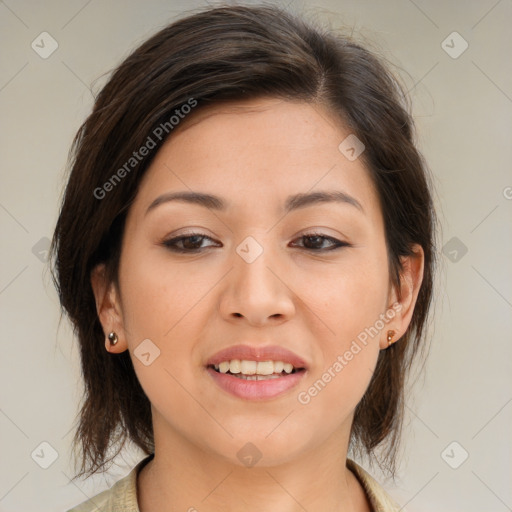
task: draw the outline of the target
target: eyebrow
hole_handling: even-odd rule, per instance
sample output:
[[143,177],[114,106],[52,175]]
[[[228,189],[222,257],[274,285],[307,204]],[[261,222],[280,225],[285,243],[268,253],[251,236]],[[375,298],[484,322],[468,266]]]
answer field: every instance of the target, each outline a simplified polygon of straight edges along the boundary
[[[299,193],[288,197],[285,202],[284,211],[285,213],[322,203],[327,203],[332,202],[351,205],[357,208],[364,214],[365,212],[361,204],[357,199],[342,191],[336,190],[327,190],[308,193]],[[165,203],[176,201],[199,205],[213,210],[224,211],[227,209],[229,203],[222,198],[211,194],[188,191],[182,191],[178,192],[172,192],[163,194],[156,198],[149,206],[146,211],[146,215],[158,206]]]

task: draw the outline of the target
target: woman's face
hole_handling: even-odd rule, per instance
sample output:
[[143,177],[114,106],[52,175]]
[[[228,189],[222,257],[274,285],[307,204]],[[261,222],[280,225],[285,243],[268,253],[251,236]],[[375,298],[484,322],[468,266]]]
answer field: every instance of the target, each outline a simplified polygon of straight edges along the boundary
[[[276,465],[348,439],[354,410],[368,386],[380,349],[387,347],[386,332],[392,328],[403,334],[407,321],[390,284],[383,221],[376,192],[360,157],[341,143],[350,133],[318,106],[267,98],[202,109],[185,119],[159,151],[144,178],[127,217],[120,261],[119,290],[113,290],[113,307],[101,316],[105,331],[116,330],[121,341],[109,351],[129,350],[139,380],[151,403],[156,445],[172,440],[198,447],[202,452],[241,465],[260,458],[258,465]],[[217,199],[187,200],[170,198],[174,194],[206,194]],[[238,371],[250,376],[255,370],[268,376],[243,378]],[[336,201],[317,194],[330,194]]]

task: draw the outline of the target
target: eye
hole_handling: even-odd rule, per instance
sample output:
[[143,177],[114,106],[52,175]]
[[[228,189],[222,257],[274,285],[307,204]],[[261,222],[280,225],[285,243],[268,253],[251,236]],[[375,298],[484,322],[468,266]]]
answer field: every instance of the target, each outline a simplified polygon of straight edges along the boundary
[[[199,233],[193,233],[172,238],[161,242],[165,247],[174,252],[185,253],[198,253],[209,247],[220,246],[216,243],[205,246],[201,244],[208,239],[214,242],[209,236]],[[298,239],[304,242],[301,247],[314,252],[321,252],[334,250],[346,246],[350,246],[350,244],[329,236],[318,233],[308,233],[303,235]],[[331,246],[325,247],[325,242],[328,242]]]
[[202,242],[206,240],[213,240],[206,235],[198,233],[192,233],[190,234],[176,237],[163,241],[162,244],[170,250],[175,252],[186,253],[200,252],[205,249],[213,245],[206,246],[202,246]]
[[[330,251],[346,246],[350,246],[350,244],[346,242],[341,241],[329,236],[318,233],[307,233],[303,235],[297,240],[302,240],[306,242],[301,246],[314,252]],[[323,246],[324,242],[329,242],[331,246],[327,247]]]

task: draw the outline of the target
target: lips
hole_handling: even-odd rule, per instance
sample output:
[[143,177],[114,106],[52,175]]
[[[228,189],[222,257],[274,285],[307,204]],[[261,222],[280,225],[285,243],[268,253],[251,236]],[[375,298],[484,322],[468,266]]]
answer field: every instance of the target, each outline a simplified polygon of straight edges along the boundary
[[[274,399],[290,391],[297,386],[307,373],[307,364],[301,357],[287,349],[279,346],[266,346],[252,347],[248,345],[237,345],[220,351],[209,358],[206,364],[207,372],[216,384],[225,392],[240,399],[249,400],[265,400]],[[228,367],[232,369],[234,364],[236,374],[230,373]],[[252,370],[244,374],[244,368]]]
[[225,361],[235,360],[264,361],[280,361],[292,364],[295,369],[307,369],[307,364],[300,356],[283,347],[274,345],[268,346],[253,347],[241,344],[221,350],[208,359],[206,366],[213,366]]

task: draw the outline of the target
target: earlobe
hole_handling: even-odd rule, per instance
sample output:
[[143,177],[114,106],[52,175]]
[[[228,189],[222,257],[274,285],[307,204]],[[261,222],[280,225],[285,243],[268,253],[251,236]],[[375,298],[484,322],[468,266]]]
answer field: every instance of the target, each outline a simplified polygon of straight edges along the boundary
[[[380,345],[381,349],[386,349],[394,343],[406,332],[410,324],[423,278],[424,262],[424,250],[419,244],[415,244],[411,247],[413,254],[401,257],[402,268],[400,275],[400,295],[394,290],[391,299],[397,301],[397,295],[401,296],[399,302],[393,302],[393,308],[396,313],[392,321],[388,324]],[[394,307],[398,303],[400,307]]]
[[388,330],[387,333],[387,339],[386,339],[388,347],[392,345],[396,340],[394,338],[396,334],[394,330]]
[[115,285],[107,279],[106,269],[104,264],[100,264],[93,269],[91,273],[91,284],[95,298],[97,313],[105,335],[105,347],[108,352],[119,353],[127,349],[126,340],[124,335],[123,322],[119,298]]

